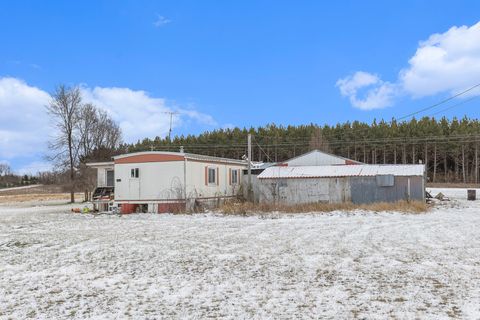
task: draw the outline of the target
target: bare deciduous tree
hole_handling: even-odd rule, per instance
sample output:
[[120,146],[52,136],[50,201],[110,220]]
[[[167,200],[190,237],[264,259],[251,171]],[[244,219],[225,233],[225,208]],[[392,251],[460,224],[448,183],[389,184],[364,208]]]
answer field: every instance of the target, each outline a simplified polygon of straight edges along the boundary
[[8,164],[4,163],[0,163],[0,176],[9,175],[11,172],[10,166]]
[[82,104],[81,93],[78,87],[71,88],[61,85],[56,88],[49,105],[45,108],[55,124],[56,134],[48,146],[53,153],[48,158],[55,163],[58,168],[63,169],[69,172],[69,181],[71,198],[71,202],[74,202],[74,196],[76,177],[77,173],[80,169],[80,162],[86,159],[97,150],[113,150],[121,145],[121,131],[119,127],[109,116],[106,112],[98,109],[92,104]]
[[121,131],[119,127],[109,116],[105,111],[97,109],[93,104],[86,104],[81,108],[79,120],[79,128],[81,139],[81,153],[83,157],[88,157],[94,150],[105,149],[116,149],[121,143]]
[[94,147],[94,136],[98,126],[98,122],[97,111],[94,105],[87,103],[81,107],[79,117],[79,133],[81,138],[80,145],[81,151],[84,155],[89,153]]
[[[85,162],[89,160],[109,160],[121,144],[121,131],[119,127],[109,116],[105,111],[97,109],[93,104],[85,104],[81,109],[79,122],[79,126],[81,141],[81,162]],[[78,170],[78,182],[77,186],[85,191],[85,199],[89,199],[91,188],[95,187],[96,177],[92,169],[80,163]]]
[[46,108],[54,123],[56,130],[56,135],[48,145],[53,154],[50,159],[63,168],[68,169],[70,180],[70,199],[73,204],[74,200],[75,167],[77,163],[81,139],[79,139],[79,119],[81,108],[81,95],[79,87],[69,88],[64,85],[60,85],[56,89],[49,104]]

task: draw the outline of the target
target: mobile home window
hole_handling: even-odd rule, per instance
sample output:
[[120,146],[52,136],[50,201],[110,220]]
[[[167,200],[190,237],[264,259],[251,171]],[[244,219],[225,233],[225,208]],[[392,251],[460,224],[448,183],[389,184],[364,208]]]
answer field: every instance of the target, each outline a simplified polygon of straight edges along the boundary
[[214,168],[208,168],[208,183],[211,184],[215,184],[216,182],[216,169]]
[[139,178],[139,168],[132,168],[131,171],[131,178]]
[[235,185],[239,183],[239,170],[232,170],[231,175],[232,173],[231,180],[232,184]]

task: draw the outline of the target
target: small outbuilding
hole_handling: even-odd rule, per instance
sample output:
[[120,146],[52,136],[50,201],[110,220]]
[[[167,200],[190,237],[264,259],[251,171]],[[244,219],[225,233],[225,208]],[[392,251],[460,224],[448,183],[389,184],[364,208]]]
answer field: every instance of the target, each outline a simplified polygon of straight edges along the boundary
[[[282,162],[276,163],[262,163],[252,164],[251,177],[253,200],[256,203],[260,202],[260,183],[258,179],[259,175],[266,169],[273,166],[288,167],[313,166],[326,166],[351,165],[362,164],[354,160],[335,155],[316,149]],[[243,184],[244,197],[247,198],[247,189],[248,191],[247,179],[244,179]],[[248,171],[244,168],[244,175],[247,175]]]
[[412,200],[425,201],[425,165],[374,165],[356,164],[354,165],[285,166],[275,166],[267,168],[258,176],[258,197],[260,202],[267,203],[295,204],[325,202],[332,203],[351,202],[357,204],[365,204],[377,202],[394,202],[402,200]]

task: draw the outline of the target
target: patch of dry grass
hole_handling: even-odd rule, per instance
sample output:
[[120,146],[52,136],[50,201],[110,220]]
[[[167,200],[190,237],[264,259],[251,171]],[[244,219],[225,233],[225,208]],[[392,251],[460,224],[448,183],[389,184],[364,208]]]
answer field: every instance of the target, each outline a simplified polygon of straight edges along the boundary
[[282,213],[323,213],[335,211],[348,211],[361,210],[378,212],[393,211],[408,213],[425,213],[428,209],[428,205],[420,201],[400,201],[392,203],[380,202],[382,203],[365,204],[359,205],[351,203],[316,203],[289,205],[279,204],[257,204],[249,202],[237,201],[228,201],[217,210],[221,213],[235,215],[253,215],[257,213],[279,212]]
[[0,195],[4,196],[5,195],[10,195],[33,194],[54,194],[65,193],[69,191],[68,186],[56,185],[35,185],[33,186],[27,186],[24,188],[18,188],[20,189],[14,188],[0,189]]
[[[0,203],[17,203],[35,201],[35,202],[50,201],[56,201],[54,200],[62,201],[66,201],[66,202],[70,200],[70,193],[49,193],[47,194],[41,193],[39,194],[24,194],[4,195],[0,195]],[[84,196],[83,193],[76,193],[75,198],[76,202],[80,202],[84,200]]]

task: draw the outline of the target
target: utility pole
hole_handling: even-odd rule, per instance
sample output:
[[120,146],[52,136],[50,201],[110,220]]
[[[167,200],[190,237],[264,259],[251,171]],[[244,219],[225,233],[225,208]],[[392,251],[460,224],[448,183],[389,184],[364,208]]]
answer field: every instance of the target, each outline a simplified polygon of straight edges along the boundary
[[251,134],[248,134],[248,177],[248,184],[247,197],[249,201],[252,201],[252,190],[251,171],[251,161],[252,153]]
[[169,136],[169,141],[171,142],[172,123],[173,119],[173,115],[176,115],[180,113],[178,112],[171,111],[167,111],[163,113],[171,115],[170,116],[170,120],[169,133],[168,138]]

